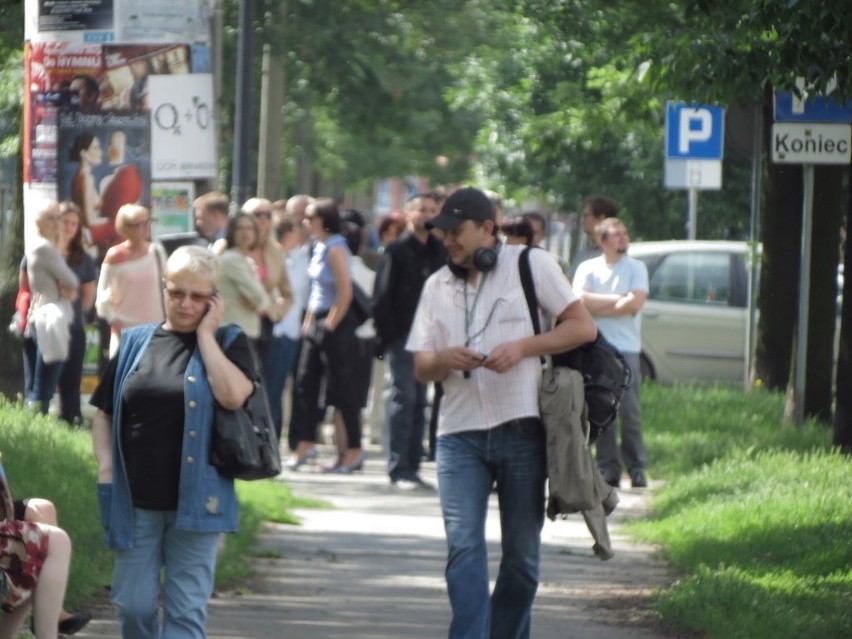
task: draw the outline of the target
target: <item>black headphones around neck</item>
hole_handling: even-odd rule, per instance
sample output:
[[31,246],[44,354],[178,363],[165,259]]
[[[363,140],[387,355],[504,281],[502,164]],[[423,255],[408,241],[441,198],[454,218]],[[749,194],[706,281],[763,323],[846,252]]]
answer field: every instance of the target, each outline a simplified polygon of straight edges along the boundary
[[[498,240],[493,247],[484,247],[476,250],[473,256],[473,263],[477,270],[484,274],[494,270],[497,264],[498,256],[502,243]],[[450,271],[459,278],[466,279],[468,275],[468,269],[458,265],[448,258],[447,265]]]

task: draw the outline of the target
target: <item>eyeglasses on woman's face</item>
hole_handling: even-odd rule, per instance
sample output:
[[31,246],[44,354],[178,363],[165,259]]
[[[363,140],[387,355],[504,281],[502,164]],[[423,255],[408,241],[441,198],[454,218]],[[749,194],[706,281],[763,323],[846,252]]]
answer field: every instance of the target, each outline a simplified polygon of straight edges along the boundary
[[125,222],[125,227],[130,228],[139,228],[150,225],[152,223],[157,221],[157,218],[152,218],[150,217],[143,220],[138,221],[134,222]]
[[271,219],[272,215],[272,210],[257,210],[253,212],[253,216],[257,218]]
[[181,302],[188,298],[192,303],[199,304],[208,302],[211,297],[216,295],[217,291],[214,289],[210,292],[189,291],[184,289],[170,287],[167,284],[164,289],[170,301]]

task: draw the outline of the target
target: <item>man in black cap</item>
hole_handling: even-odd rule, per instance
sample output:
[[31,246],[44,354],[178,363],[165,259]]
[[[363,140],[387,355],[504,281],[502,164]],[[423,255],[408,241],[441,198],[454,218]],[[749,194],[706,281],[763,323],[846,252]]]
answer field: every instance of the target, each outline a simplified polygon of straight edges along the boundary
[[[485,193],[475,188],[462,188],[447,199],[439,215],[429,222],[449,253],[449,263],[426,281],[406,346],[414,355],[416,377],[422,382],[441,381],[444,388],[439,425],[437,449],[439,492],[448,544],[447,583],[453,616],[448,637],[529,638],[532,605],[538,584],[541,530],[544,519],[546,464],[544,429],[539,415],[538,394],[541,377],[540,356],[574,348],[595,338],[596,330],[592,317],[572,291],[556,260],[544,250],[531,250],[529,257],[540,309],[560,322],[554,329],[535,335],[519,276],[518,262],[523,246],[500,246],[493,205]],[[485,519],[492,486],[496,486],[499,499],[503,555],[493,594],[489,593],[488,558],[485,537]]]

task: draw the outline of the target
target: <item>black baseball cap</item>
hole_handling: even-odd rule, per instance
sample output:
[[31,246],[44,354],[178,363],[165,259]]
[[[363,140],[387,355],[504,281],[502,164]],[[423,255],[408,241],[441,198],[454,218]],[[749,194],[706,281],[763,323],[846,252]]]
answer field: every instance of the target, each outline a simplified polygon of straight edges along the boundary
[[467,220],[482,222],[486,220],[496,220],[496,215],[494,207],[489,197],[481,190],[471,187],[466,187],[458,190],[448,197],[443,206],[439,215],[425,224],[428,229],[437,228],[445,231],[454,229]]

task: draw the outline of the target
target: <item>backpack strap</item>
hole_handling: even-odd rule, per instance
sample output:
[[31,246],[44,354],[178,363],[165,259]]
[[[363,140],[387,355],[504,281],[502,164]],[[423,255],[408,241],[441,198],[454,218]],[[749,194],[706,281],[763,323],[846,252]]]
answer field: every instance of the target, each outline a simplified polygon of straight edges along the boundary
[[[519,274],[535,334],[541,334],[540,318],[538,310],[537,294],[536,294],[534,281],[532,277],[529,253],[533,247],[525,247],[519,256]],[[543,367],[547,365],[547,359],[543,356],[539,356]]]

